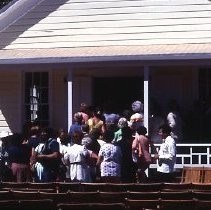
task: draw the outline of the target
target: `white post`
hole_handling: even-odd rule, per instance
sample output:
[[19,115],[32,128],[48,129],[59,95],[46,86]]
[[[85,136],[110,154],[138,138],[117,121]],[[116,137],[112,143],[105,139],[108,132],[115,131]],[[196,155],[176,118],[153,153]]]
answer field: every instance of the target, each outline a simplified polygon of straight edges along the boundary
[[149,86],[148,88],[149,84],[149,68],[148,66],[144,66],[144,125],[147,129],[148,131],[149,116],[148,118],[149,112]]
[[[149,116],[148,118],[149,112],[149,99],[148,101],[149,95],[148,97],[149,93],[149,89],[148,87],[149,83],[148,85],[149,81],[148,82],[149,78],[149,68],[148,66],[144,66],[144,125],[147,129],[148,132],[148,126]],[[147,176],[149,175],[149,171],[148,168],[145,172]]]
[[73,81],[72,70],[69,70],[68,72],[68,76],[67,81],[68,79],[67,83],[68,81],[68,105],[67,103],[68,109],[68,131],[69,129],[72,124],[73,108],[73,83],[72,85]]

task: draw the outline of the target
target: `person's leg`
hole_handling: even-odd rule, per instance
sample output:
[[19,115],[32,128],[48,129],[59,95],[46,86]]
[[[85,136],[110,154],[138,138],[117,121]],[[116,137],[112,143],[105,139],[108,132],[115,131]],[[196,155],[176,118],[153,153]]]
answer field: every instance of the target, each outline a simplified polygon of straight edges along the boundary
[[139,169],[137,171],[137,179],[139,180],[136,180],[140,183],[147,183],[149,181],[147,176],[145,172],[145,170]]
[[54,171],[50,169],[44,168],[43,170],[42,179],[41,177],[41,182],[51,182],[56,181],[57,177],[56,171],[55,173]]

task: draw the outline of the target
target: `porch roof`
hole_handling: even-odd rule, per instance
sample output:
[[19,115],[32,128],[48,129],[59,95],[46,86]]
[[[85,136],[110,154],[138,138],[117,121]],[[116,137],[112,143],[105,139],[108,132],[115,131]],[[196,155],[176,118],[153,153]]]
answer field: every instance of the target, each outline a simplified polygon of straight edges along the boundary
[[207,60],[211,59],[211,44],[182,44],[180,45],[161,45],[139,46],[126,46],[92,47],[64,48],[48,49],[13,49],[0,51],[0,60],[1,64],[36,63],[54,63],[77,62],[87,62],[110,61],[122,61],[120,60],[128,61],[132,60],[147,61],[154,60],[158,61],[167,60]]
[[163,0],[158,1],[150,0],[59,0],[14,0],[12,5],[0,14],[0,64],[27,63],[40,63],[81,62],[106,61],[131,60],[188,60],[211,59],[211,3],[206,0],[177,0],[175,1]]

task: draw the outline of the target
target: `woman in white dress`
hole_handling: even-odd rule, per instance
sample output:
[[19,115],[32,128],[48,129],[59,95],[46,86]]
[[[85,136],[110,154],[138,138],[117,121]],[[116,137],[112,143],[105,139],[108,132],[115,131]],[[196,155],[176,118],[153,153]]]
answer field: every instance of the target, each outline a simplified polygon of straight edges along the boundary
[[76,182],[90,182],[90,172],[88,163],[89,163],[90,156],[89,152],[85,146],[81,145],[81,133],[77,131],[74,131],[71,137],[72,141],[72,144],[68,149],[66,154],[64,154],[64,158],[65,164],[69,166],[70,177],[71,181]]

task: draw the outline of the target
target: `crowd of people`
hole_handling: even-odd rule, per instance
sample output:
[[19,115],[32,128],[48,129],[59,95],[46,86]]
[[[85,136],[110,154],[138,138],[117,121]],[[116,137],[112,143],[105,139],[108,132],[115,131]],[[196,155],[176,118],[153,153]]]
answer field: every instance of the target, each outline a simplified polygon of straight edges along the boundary
[[73,115],[73,122],[68,131],[61,129],[57,131],[50,128],[43,127],[38,124],[32,123],[27,134],[15,134],[2,138],[1,157],[1,181],[30,182],[51,182],[55,181],[78,182],[115,182],[119,183],[140,182],[150,182],[149,178],[145,173],[151,163],[158,161],[156,181],[173,181],[174,167],[176,159],[176,145],[171,126],[166,123],[161,124],[158,128],[161,146],[159,151],[156,151],[152,140],[147,134],[147,130],[144,126],[143,105],[141,101],[135,101],[131,107],[131,112],[127,111],[122,114],[113,113],[109,106],[104,110],[96,107],[92,110],[84,103],[81,104],[80,110]]

